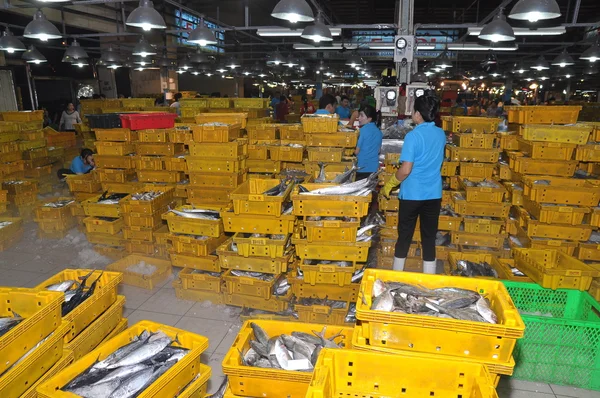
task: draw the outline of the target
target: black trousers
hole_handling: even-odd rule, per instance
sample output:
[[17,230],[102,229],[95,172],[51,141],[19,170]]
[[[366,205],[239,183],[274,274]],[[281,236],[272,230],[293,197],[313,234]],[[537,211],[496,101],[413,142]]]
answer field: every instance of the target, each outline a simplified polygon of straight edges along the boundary
[[441,199],[423,200],[405,200],[401,199],[399,205],[398,238],[395,249],[395,258],[406,258],[411,244],[417,220],[417,216],[420,220],[420,228],[422,245],[423,261],[434,261],[436,258],[435,239],[438,228],[438,223],[441,206]]
[[70,175],[75,174],[74,172],[69,169],[66,169],[62,168],[64,169],[59,169],[57,172],[58,179],[61,180],[67,175]]

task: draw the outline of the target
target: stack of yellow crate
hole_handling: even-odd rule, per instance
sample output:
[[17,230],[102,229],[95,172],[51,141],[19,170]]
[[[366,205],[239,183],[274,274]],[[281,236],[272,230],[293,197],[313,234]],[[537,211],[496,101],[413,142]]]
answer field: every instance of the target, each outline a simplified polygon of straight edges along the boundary
[[[306,157],[306,144],[303,126],[301,123],[292,123],[288,124],[279,124],[279,133],[281,141],[281,148],[274,148],[270,153],[271,158],[275,157],[283,161],[282,166],[282,170],[296,170],[305,171],[304,161]],[[303,160],[298,161],[299,157]]]
[[138,132],[125,128],[113,128],[111,129],[95,129],[95,135],[97,139],[96,146],[98,154],[95,157],[98,176],[104,191],[119,192],[129,192],[130,182],[134,180],[136,176],[135,169],[135,143],[138,139]]
[[246,126],[248,138],[248,166],[250,177],[254,176],[257,177],[272,178],[282,170],[282,163],[279,150],[281,143],[279,136],[279,129],[280,125],[271,123],[254,123]]
[[[121,213],[119,202],[122,201],[126,194],[110,194],[106,190],[105,193],[100,195],[96,195],[85,200],[81,204],[83,212],[85,216],[82,221],[85,226],[85,230],[86,236],[89,242],[95,245],[95,250],[103,254],[109,254],[117,257],[124,252],[124,243],[122,230],[124,222]],[[77,204],[74,207],[76,214],[80,214]],[[110,195],[110,200],[105,198]]]
[[137,159],[137,173],[138,181],[146,183],[162,183],[175,184],[180,182],[184,179],[184,175],[186,171],[185,148],[183,143],[177,143],[168,141],[175,129],[148,129],[136,131],[139,133],[139,141],[136,145]]
[[120,213],[123,218],[123,235],[125,248],[128,253],[143,254],[168,259],[169,255],[165,236],[166,230],[163,221],[163,214],[173,207],[174,187],[146,184],[144,188],[126,197],[119,203]]
[[[23,232],[22,226],[23,220],[17,217],[12,217],[2,216],[0,219],[0,251],[6,250],[16,243],[21,239]],[[0,199],[6,196],[6,191],[0,191]]]
[[208,104],[208,98],[182,98],[180,101],[180,119],[182,123],[187,123],[185,122],[194,123],[195,121],[195,116],[199,114],[207,112]]
[[91,129],[87,123],[83,122],[80,124],[74,124],[75,129],[78,135],[80,135],[83,139],[83,148],[88,148],[96,152],[95,142],[97,141],[95,134]]
[[[17,179],[25,177],[24,171],[26,167],[29,169],[48,164],[47,153],[43,133],[41,131],[43,124],[43,111],[35,111],[31,112],[4,112],[0,113],[0,118],[4,121],[0,127],[0,169],[4,178]],[[20,160],[25,158],[25,162]]]
[[193,142],[189,142],[190,156],[186,159],[189,176],[188,197],[188,203],[206,207],[220,208],[228,206],[230,202],[229,194],[247,179],[248,167],[248,141],[240,138],[248,116],[244,113],[235,114],[223,113],[209,113],[196,116],[197,125],[193,125]]
[[[292,240],[298,258],[293,278],[289,279],[293,292],[298,299],[294,308],[303,322],[338,324],[344,323],[350,304],[357,300],[359,284],[351,283],[365,265],[372,242],[358,237],[362,219],[369,213],[372,196],[332,195],[303,195],[296,186],[292,194],[293,206],[293,213],[300,218],[298,227]],[[310,191],[328,186],[332,184],[303,183],[303,187]]]
[[34,221],[38,224],[39,229],[38,234],[40,238],[46,238],[61,239],[67,234],[70,229],[74,227],[77,221],[72,211],[72,207],[75,202],[73,198],[64,197],[60,197],[38,204],[35,210],[35,217]]
[[8,202],[10,203],[9,208],[14,215],[22,218],[28,221],[32,220],[34,216],[34,209],[37,203],[38,185],[36,180],[16,179],[17,180],[5,179],[2,185],[3,190],[8,191]]

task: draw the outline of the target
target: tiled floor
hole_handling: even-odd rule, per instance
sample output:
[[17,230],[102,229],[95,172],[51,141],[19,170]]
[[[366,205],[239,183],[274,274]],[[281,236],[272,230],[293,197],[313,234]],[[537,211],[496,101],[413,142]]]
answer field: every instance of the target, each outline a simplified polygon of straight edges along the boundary
[[[146,319],[170,325],[203,335],[209,338],[209,348],[203,356],[203,362],[212,367],[212,377],[209,384],[209,392],[213,392],[219,385],[223,378],[221,362],[242,325],[239,319],[240,309],[177,299],[171,284],[173,278],[151,291],[125,285],[119,286],[119,294],[126,295],[125,313],[130,325],[140,320]],[[104,268],[111,261],[94,253],[84,235],[74,230],[64,240],[39,240],[36,236],[36,224],[30,223],[25,225],[24,237],[19,243],[8,250],[0,253],[0,286],[12,286],[33,287],[62,269],[71,268]],[[546,384],[521,381],[506,377],[501,380],[498,390],[500,398],[542,398],[565,397],[600,398],[600,392]]]

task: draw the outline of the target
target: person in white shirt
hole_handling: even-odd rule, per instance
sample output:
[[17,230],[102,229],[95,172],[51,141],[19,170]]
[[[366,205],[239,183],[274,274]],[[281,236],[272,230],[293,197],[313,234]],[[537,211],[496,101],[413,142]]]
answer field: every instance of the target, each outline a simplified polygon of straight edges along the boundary
[[74,124],[78,123],[82,123],[79,113],[75,109],[73,103],[69,103],[66,110],[62,112],[59,124],[59,130],[64,131],[75,131]]
[[182,94],[180,93],[176,93],[174,96],[174,102],[169,106],[172,107],[177,108],[177,113],[180,117],[181,112],[180,109],[180,104],[179,100],[182,98]]

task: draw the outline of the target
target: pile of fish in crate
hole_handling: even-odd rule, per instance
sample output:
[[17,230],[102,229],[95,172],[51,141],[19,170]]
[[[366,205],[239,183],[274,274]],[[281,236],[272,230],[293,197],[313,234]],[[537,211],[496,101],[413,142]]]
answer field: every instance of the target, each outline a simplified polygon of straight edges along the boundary
[[73,213],[73,206],[76,200],[66,197],[59,197],[39,203],[35,210],[35,220],[39,228],[38,233],[41,238],[56,238],[60,239],[66,235],[70,229],[76,225],[77,220]]

